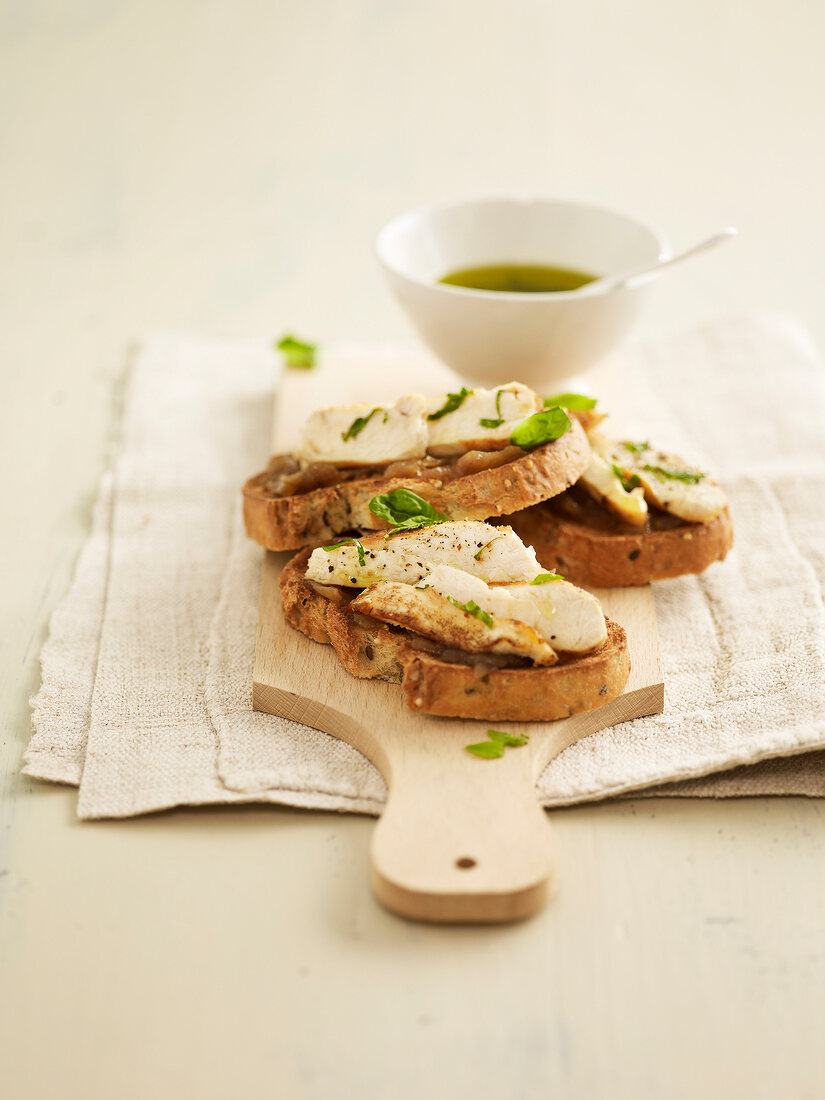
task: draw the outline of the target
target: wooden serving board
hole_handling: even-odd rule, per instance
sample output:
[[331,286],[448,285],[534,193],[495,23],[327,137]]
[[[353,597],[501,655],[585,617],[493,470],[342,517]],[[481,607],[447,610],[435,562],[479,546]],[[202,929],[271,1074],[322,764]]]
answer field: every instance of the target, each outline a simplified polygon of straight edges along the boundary
[[[253,707],[258,710],[302,722],[343,740],[362,752],[381,772],[389,788],[388,802],[373,835],[371,880],[378,899],[390,909],[413,919],[450,922],[504,921],[526,917],[543,905],[554,882],[551,828],[534,792],[537,778],[548,762],[577,739],[616,723],[662,711],[664,693],[651,588],[599,590],[605,612],[626,628],[633,668],[624,694],[602,708],[552,723],[495,723],[495,727],[516,734],[529,733],[528,744],[489,761],[466,752],[466,745],[485,739],[490,722],[429,717],[406,710],[398,684],[353,678],[341,667],[332,647],[313,642],[285,624],[281,608],[278,576],[289,555],[268,553],[264,561],[254,670]],[[282,386],[276,414],[276,445],[280,450],[292,444],[294,428],[313,407],[375,392],[375,384],[351,369],[337,377],[325,371],[311,377],[288,375]],[[439,377],[439,364],[423,378],[419,359],[414,380],[392,376],[392,390],[397,395],[410,389],[438,393],[455,386],[454,377]]]

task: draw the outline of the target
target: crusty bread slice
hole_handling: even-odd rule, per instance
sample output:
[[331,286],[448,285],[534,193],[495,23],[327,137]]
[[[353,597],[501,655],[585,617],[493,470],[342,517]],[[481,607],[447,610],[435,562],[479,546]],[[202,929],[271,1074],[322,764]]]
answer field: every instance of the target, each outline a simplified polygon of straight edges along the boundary
[[437,656],[406,647],[400,656],[404,671],[402,690],[409,709],[440,716],[467,717],[503,721],[553,721],[599,707],[621,694],[630,673],[630,660],[624,628],[607,618],[608,641],[596,652],[583,656],[570,655],[555,665],[547,667],[486,669],[448,661]]
[[248,536],[269,550],[286,550],[325,544],[348,532],[386,529],[387,523],[369,512],[369,502],[374,496],[401,488],[412,490],[452,519],[483,520],[509,512],[515,512],[561,493],[577,480],[589,462],[590,447],[581,425],[574,419],[571,427],[563,436],[502,465],[446,481],[424,478],[391,478],[372,476],[327,486],[292,496],[276,496],[267,487],[268,475],[265,470],[248,480],[243,489],[244,517]]
[[616,531],[604,530],[562,514],[545,505],[538,505],[509,516],[507,520],[524,542],[533,546],[541,565],[559,572],[569,580],[594,587],[617,587],[642,585],[655,581],[702,572],[714,562],[723,559],[733,544],[733,528],[728,508],[710,523],[678,522],[671,516],[669,525],[660,529],[632,531],[625,527]]
[[630,660],[625,631],[617,624],[608,619],[608,641],[598,650],[585,656],[562,655],[557,664],[543,667],[507,667],[502,662],[434,649],[400,627],[387,625],[349,608],[361,589],[332,588],[322,595],[321,587],[303,577],[310,552],[306,549],[290,560],[283,570],[280,581],[284,614],[288,623],[315,641],[332,645],[344,667],[354,676],[400,682],[405,700],[411,710],[435,715],[501,721],[551,721],[596,708],[621,694],[630,672]]

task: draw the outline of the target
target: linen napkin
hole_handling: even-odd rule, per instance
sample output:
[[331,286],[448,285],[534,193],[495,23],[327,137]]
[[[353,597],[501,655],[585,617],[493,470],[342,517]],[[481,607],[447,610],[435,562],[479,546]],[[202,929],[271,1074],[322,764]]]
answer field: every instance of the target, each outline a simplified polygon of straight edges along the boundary
[[[43,684],[34,704],[34,731],[24,771],[40,778],[80,784],[79,815],[85,818],[124,816],[181,804],[259,800],[328,809],[379,813],[387,791],[378,772],[354,749],[307,726],[251,711],[250,686],[262,551],[244,537],[239,517],[239,483],[266,462],[276,364],[265,348],[153,336],[132,370],[118,458],[102,485],[90,538],[84,548],[70,592],[55,613],[42,658]],[[628,351],[599,390],[623,435],[644,435],[713,469],[728,489],[736,532],[735,551],[702,576],[664,582],[654,586],[666,685],[666,712],[594,734],[562,753],[540,777],[538,793],[544,805],[561,805],[668,783],[650,793],[723,796],[754,793],[825,794],[825,753],[807,752],[825,745],[825,372],[806,334],[790,321],[768,317],[730,320]],[[352,344],[326,353],[324,371],[380,372],[397,356],[417,355],[415,349]]]

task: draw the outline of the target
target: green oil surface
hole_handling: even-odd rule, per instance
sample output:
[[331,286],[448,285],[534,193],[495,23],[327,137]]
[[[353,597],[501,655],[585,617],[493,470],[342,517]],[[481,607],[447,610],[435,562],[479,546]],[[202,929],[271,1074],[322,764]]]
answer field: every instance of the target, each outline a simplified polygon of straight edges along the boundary
[[442,283],[466,288],[497,292],[522,293],[540,293],[572,291],[595,280],[597,275],[568,268],[546,265],[505,263],[461,269],[450,273],[439,279]]

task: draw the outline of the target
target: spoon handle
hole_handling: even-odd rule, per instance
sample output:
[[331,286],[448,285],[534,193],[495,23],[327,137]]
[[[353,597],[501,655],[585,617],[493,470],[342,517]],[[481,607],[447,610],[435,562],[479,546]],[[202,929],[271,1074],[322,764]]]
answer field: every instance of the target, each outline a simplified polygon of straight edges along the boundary
[[608,276],[588,285],[585,289],[594,288],[601,292],[619,286],[635,287],[658,277],[664,270],[698,254],[716,247],[723,242],[737,235],[737,228],[729,226],[687,249],[663,260],[659,260],[652,264],[649,263],[614,276]]

